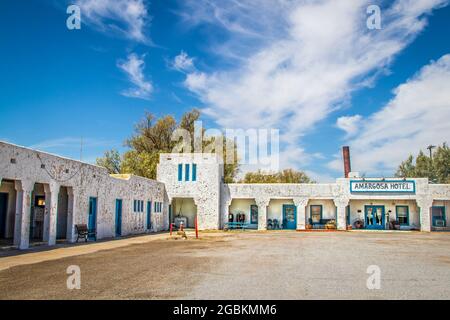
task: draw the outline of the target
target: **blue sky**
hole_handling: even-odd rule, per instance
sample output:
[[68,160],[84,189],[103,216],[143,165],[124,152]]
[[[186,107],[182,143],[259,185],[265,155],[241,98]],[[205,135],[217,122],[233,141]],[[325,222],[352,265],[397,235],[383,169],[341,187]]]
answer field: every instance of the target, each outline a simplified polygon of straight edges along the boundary
[[[229,1],[185,0],[143,1],[78,0],[70,2],[45,0],[7,1],[0,2],[0,139],[73,158],[80,159],[80,139],[84,141],[83,160],[92,162],[106,150],[114,148],[124,151],[123,141],[133,133],[133,127],[147,110],[157,115],[171,114],[177,117],[194,107],[202,109],[204,126],[218,128],[275,128],[280,130],[280,165],[304,170],[319,181],[327,181],[342,175],[340,148],[348,143],[352,151],[353,169],[371,176],[380,175],[391,176],[401,160],[430,144],[439,144],[450,140],[450,72],[450,7],[447,0],[349,1]],[[74,3],[81,7],[81,30],[69,30],[66,26],[67,6]],[[368,4],[380,5],[382,22],[380,30],[369,30],[366,26]]]

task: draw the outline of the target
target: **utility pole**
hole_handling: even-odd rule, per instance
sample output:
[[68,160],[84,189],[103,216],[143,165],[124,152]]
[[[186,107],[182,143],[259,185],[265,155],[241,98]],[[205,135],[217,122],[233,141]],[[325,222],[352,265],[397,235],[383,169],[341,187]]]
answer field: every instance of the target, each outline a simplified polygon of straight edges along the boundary
[[432,149],[433,149],[437,146],[431,145],[430,144],[427,148],[429,151],[430,157],[431,162],[432,160]]

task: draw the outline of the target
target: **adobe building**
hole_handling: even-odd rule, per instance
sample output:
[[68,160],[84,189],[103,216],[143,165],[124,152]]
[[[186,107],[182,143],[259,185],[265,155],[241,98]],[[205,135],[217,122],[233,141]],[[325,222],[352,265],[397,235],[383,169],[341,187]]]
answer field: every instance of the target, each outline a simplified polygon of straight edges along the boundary
[[349,171],[349,158],[345,157],[347,178],[339,178],[333,183],[301,184],[224,184],[224,168],[221,160],[214,154],[160,154],[156,181],[131,175],[109,175],[105,168],[6,143],[0,141],[0,239],[24,250],[33,242],[53,245],[58,241],[75,242],[75,224],[86,224],[91,229],[96,230],[98,239],[112,238],[127,235],[168,230],[170,223],[183,224],[188,228],[193,228],[196,218],[199,229],[221,229],[236,221],[250,229],[314,230],[334,227],[338,230],[349,230],[348,226],[374,230],[384,230],[389,229],[430,231],[449,230],[450,184],[430,184],[426,178],[410,178],[406,179],[390,178],[361,178]]

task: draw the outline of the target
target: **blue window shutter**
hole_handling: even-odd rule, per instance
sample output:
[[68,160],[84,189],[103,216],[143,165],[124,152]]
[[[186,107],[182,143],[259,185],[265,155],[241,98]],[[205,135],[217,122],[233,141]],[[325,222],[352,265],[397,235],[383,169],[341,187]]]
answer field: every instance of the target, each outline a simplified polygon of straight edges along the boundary
[[178,166],[178,181],[182,181],[182,176],[183,166],[184,165],[180,164]]
[[133,211],[136,212],[136,200],[134,200],[133,207],[134,208]]
[[155,200],[154,205],[154,211],[157,212],[157,203]]
[[185,181],[189,181],[190,173],[190,166],[189,164],[185,164]]
[[192,181],[196,181],[197,170],[197,166],[198,165],[194,164],[192,166]]

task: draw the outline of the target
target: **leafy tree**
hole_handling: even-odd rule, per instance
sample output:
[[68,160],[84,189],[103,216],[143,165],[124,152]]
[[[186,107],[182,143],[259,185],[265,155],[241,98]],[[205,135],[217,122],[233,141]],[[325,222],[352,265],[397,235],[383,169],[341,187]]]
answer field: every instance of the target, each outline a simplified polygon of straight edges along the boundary
[[[157,119],[150,113],[146,113],[144,117],[135,127],[135,134],[125,141],[125,145],[130,149],[124,153],[118,167],[121,173],[129,173],[145,177],[152,179],[156,179],[156,171],[160,153],[172,153],[179,143],[182,137],[178,140],[172,140],[175,130],[180,129],[184,129],[189,133],[190,145],[190,150],[181,150],[187,152],[192,152],[194,149],[194,124],[200,117],[200,113],[196,108],[183,115],[179,123],[170,115]],[[224,164],[225,180],[228,183],[233,181],[238,171],[239,164],[236,160],[233,164]],[[97,164],[108,168],[110,161],[105,152],[105,157],[97,159]],[[203,146],[216,139],[225,139],[222,136],[218,137],[212,137],[203,141]],[[222,153],[226,156],[225,143],[224,141],[224,149]],[[109,172],[116,173],[114,170]],[[219,152],[215,149],[214,152]],[[235,146],[235,153],[237,149]]]
[[450,183],[450,149],[444,142],[443,145],[438,147],[434,152],[431,158],[422,151],[420,151],[416,159],[411,155],[399,165],[396,174],[397,177],[427,177],[431,183]]
[[120,153],[117,150],[114,149],[107,151],[104,153],[104,157],[96,159],[96,165],[104,167],[108,170],[109,174],[118,174],[122,172],[122,168],[121,163],[122,161]]
[[255,172],[248,172],[245,176],[241,183],[314,183],[304,172],[291,169],[286,169],[282,171],[274,173],[264,173],[263,171],[259,170]]

